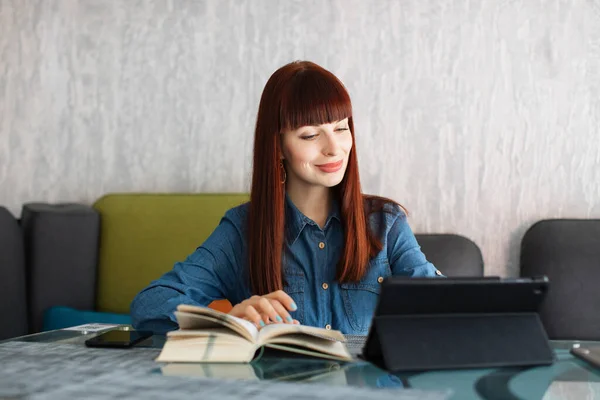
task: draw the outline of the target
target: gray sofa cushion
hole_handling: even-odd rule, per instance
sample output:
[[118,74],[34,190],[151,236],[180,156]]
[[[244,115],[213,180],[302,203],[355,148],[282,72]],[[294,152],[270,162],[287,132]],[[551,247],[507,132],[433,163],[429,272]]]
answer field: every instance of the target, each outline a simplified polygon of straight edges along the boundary
[[474,242],[467,238],[456,234],[416,234],[415,236],[423,252],[429,261],[435,265],[445,276],[454,277],[484,276],[484,264],[481,251],[478,246]]
[[0,206],[0,315],[2,319],[0,326],[0,340],[27,334],[27,308],[24,252],[21,228],[16,220],[9,211]]
[[533,225],[525,234],[521,243],[520,276],[548,276],[550,281],[549,290],[541,312],[541,317],[550,339],[559,339],[600,340],[600,313],[597,308],[600,302],[600,220],[585,220],[564,219],[560,220],[543,220]]
[[37,332],[41,330],[43,323],[43,314],[50,307],[59,305],[84,310],[95,310],[96,273],[100,222],[99,214],[92,207],[76,204],[56,204],[30,203],[23,206],[21,222],[24,234],[28,275],[29,324],[32,331]]

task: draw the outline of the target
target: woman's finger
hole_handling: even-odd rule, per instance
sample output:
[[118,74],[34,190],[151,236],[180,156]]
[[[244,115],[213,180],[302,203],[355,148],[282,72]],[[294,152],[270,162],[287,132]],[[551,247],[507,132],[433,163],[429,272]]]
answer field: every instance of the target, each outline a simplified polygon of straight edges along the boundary
[[280,290],[273,292],[266,295],[267,298],[277,300],[288,310],[291,311],[295,311],[297,310],[297,306],[294,301],[288,294],[281,290]]
[[261,314],[269,316],[264,320],[265,324],[269,322],[269,320],[276,323],[278,322],[282,322],[282,318],[280,317],[268,298],[262,297],[255,306],[255,308],[259,309]]
[[292,318],[286,309],[279,301],[274,299],[270,299],[270,303],[277,313],[282,319],[284,323],[292,324],[293,320]]
[[245,309],[244,311],[246,316],[249,320],[250,321],[255,324],[257,328],[261,328],[265,326],[265,323],[261,317],[259,313],[252,305],[248,305]]

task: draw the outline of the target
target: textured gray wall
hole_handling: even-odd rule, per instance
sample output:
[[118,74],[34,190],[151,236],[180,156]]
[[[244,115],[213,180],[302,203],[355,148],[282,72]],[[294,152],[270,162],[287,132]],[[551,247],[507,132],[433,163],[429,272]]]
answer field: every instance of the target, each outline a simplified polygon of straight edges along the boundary
[[354,104],[360,165],[365,192],[387,195],[403,203],[412,213],[411,224],[417,232],[457,232],[472,238],[483,250],[488,274],[514,275],[517,271],[519,242],[525,230],[538,219],[553,217],[600,217],[600,3],[596,0],[428,0],[319,1],[149,0],[0,0],[0,202],[18,215],[22,203],[30,201],[76,201],[90,203],[105,193],[139,191],[162,192],[178,191],[233,192],[249,190],[253,127],[261,89],[274,69],[294,59],[310,59],[335,72],[349,88]]

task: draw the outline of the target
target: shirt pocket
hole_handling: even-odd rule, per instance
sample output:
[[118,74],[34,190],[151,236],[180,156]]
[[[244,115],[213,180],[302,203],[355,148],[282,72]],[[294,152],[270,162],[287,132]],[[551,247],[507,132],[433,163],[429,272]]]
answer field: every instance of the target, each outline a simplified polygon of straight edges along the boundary
[[391,270],[387,258],[383,257],[377,257],[369,262],[369,267],[365,275],[359,282],[341,283],[340,285],[345,312],[350,325],[357,334],[367,334],[368,332],[378,299],[382,282],[387,277],[391,275]]
[[303,273],[299,271],[292,272],[286,272],[285,277],[284,292],[290,296],[296,304],[297,308],[294,312],[288,310],[293,319],[298,320],[302,324],[304,323],[305,295],[305,277]]

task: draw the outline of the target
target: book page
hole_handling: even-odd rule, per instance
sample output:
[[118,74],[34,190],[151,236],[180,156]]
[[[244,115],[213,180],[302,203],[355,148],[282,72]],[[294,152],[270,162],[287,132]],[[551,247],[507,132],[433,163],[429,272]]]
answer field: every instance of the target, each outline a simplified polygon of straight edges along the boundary
[[255,345],[249,342],[236,337],[221,335],[189,336],[170,335],[165,343],[161,352],[156,361],[159,362],[193,362],[207,363],[216,362],[249,362],[253,359],[256,349]]
[[352,361],[352,357],[343,342],[334,341],[312,337],[300,334],[301,335],[288,335],[272,338],[265,346],[302,354],[307,354],[323,358],[327,358],[346,361]]
[[183,304],[178,306],[175,313],[180,329],[211,329],[217,326],[225,326],[235,331],[252,342],[256,342],[258,337],[258,329],[251,322],[214,310],[208,308],[186,305]]
[[[202,331],[211,332],[218,329],[227,329],[250,342],[255,342],[256,338],[252,336],[252,334],[242,327],[236,324],[232,324],[225,320],[212,318],[211,316],[194,314],[180,311],[175,311],[174,313],[181,328],[176,332],[195,331],[193,332]],[[258,330],[255,334],[258,335]]]
[[231,329],[219,325],[218,327],[210,329],[201,329],[197,330],[193,329],[189,329],[172,331],[167,332],[167,338],[176,337],[199,337],[220,336],[224,336],[228,337],[232,341],[236,340],[244,342],[248,341],[246,338]]
[[258,335],[258,343],[265,344],[269,342],[271,338],[289,334],[298,335],[300,334],[309,337],[315,337],[332,341],[346,342],[342,333],[336,330],[328,330],[326,329],[302,325],[284,324],[273,324],[262,328]]

